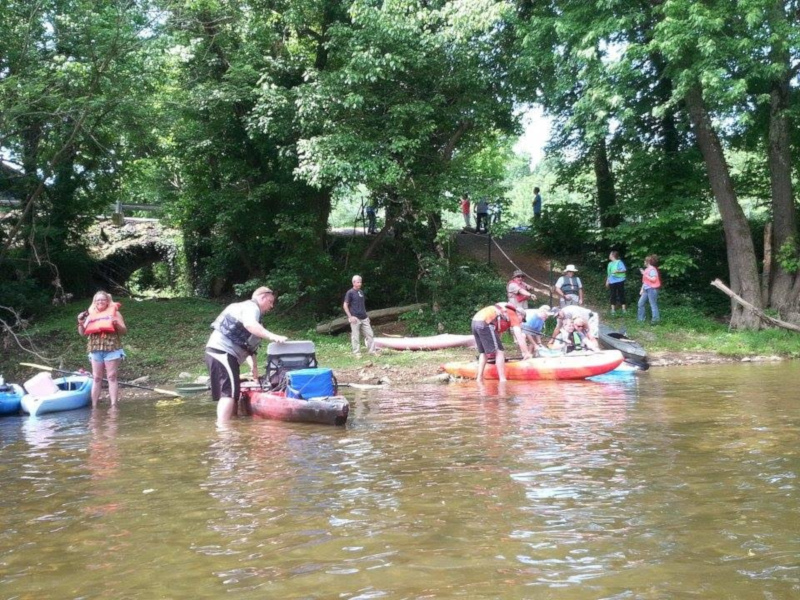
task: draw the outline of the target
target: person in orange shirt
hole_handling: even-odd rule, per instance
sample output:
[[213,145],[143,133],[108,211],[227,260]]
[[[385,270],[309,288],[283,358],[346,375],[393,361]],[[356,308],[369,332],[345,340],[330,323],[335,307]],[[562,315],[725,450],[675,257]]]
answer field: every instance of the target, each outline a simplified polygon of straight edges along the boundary
[[645,259],[645,267],[639,271],[642,275],[642,286],[640,290],[640,298],[638,302],[637,320],[644,323],[646,316],[646,304],[649,302],[651,310],[651,324],[659,323],[660,315],[658,304],[658,297],[661,286],[661,282],[660,273],[658,268],[659,258],[657,255],[648,255]]
[[500,337],[503,332],[510,328],[524,359],[532,358],[527,346],[525,336],[522,332],[521,325],[525,318],[524,310],[517,309],[511,304],[504,302],[483,308],[473,316],[471,329],[476,341],[479,357],[477,381],[481,383],[487,361],[487,354],[493,353],[497,356],[495,361],[499,381],[506,381],[505,368],[505,351]]

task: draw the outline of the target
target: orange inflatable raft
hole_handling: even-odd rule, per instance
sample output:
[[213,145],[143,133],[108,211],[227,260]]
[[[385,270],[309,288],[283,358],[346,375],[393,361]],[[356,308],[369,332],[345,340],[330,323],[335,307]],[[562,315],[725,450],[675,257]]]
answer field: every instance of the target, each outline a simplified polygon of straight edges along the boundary
[[[596,352],[575,352],[565,355],[545,357],[537,357],[525,360],[511,360],[506,362],[506,379],[511,380],[568,380],[583,379],[608,372],[619,366],[624,360],[623,355],[616,349]],[[471,362],[454,362],[446,363],[443,367],[446,372],[456,376],[475,379],[477,374],[478,361]],[[496,366],[492,364],[487,364],[484,374],[484,379],[490,380],[498,378]]]

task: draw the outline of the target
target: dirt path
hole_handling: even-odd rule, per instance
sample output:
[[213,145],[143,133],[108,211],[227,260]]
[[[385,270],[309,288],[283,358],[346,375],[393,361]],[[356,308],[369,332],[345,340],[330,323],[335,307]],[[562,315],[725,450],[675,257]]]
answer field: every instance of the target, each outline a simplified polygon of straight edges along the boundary
[[[526,247],[529,241],[529,237],[522,233],[511,232],[498,239],[484,235],[463,231],[455,236],[457,250],[462,254],[478,261],[488,262],[491,258],[491,264],[504,278],[509,279],[515,269],[519,268],[526,273],[528,282],[534,285],[540,298],[545,299],[550,278],[549,269],[550,265],[549,260],[532,252]],[[553,274],[554,281],[560,274]]]

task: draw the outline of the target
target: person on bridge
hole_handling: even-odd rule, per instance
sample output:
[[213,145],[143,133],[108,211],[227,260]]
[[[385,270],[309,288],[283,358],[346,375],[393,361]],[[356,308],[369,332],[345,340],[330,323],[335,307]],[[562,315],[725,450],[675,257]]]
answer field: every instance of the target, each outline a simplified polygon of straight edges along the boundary
[[507,292],[508,302],[518,308],[524,310],[528,310],[528,300],[534,301],[537,297],[533,292],[533,287],[523,281],[525,275],[522,270],[518,269],[514,271],[511,279],[507,282]]
[[541,218],[542,208],[542,200],[539,187],[534,187],[533,213],[535,223]]
[[487,234],[489,231],[489,203],[485,196],[475,204],[476,218],[476,232],[480,234],[481,233]]
[[236,415],[240,392],[240,365],[245,362],[250,366],[253,380],[259,380],[255,354],[263,338],[276,342],[285,342],[287,337],[274,334],[263,327],[260,322],[263,314],[273,309],[275,298],[274,292],[269,287],[259,287],[253,293],[250,300],[230,304],[224,309],[211,325],[213,330],[207,342],[205,352],[205,361],[209,372],[212,398],[217,404],[217,419],[220,424],[226,422]]
[[577,304],[582,305],[584,300],[583,293],[583,287],[580,278],[576,276],[577,270],[574,265],[570,264],[564,269],[564,274],[556,282],[555,290],[559,297],[560,307]]
[[509,303],[499,303],[484,308],[477,312],[472,319],[471,328],[479,354],[477,376],[477,382],[483,381],[484,370],[488,361],[487,354],[495,354],[495,361],[499,381],[506,381],[505,368],[505,351],[500,337],[503,332],[510,328],[524,359],[531,358],[521,326],[525,318],[524,311],[515,307]]
[[461,211],[464,221],[466,230],[471,228],[471,205],[468,193],[464,193],[460,199],[460,207]]
[[125,356],[119,336],[127,334],[127,328],[119,310],[121,305],[113,301],[111,295],[104,291],[98,291],[93,298],[92,304],[88,310],[78,314],[77,333],[88,337],[87,348],[92,367],[93,384],[91,394],[92,407],[96,409],[101,393],[105,373],[107,379],[111,407],[117,406],[119,398],[118,373],[119,364]]
[[365,208],[365,213],[368,221],[367,230],[368,234],[377,234],[376,221],[376,208],[374,200],[368,203]]

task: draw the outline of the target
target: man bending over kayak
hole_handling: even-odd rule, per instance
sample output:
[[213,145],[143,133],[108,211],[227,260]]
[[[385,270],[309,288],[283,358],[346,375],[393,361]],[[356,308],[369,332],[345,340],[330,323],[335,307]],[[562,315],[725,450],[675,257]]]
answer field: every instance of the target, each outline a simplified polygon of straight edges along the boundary
[[212,324],[212,332],[206,345],[206,362],[209,372],[213,400],[217,402],[217,422],[225,422],[235,415],[240,393],[240,365],[246,361],[250,367],[254,381],[258,379],[257,363],[254,357],[262,339],[268,339],[275,342],[285,342],[287,338],[270,332],[260,324],[261,316],[273,308],[275,299],[274,292],[266,287],[258,287],[249,300],[228,305]]
[[531,358],[526,342],[525,336],[522,332],[521,325],[525,318],[524,310],[518,309],[506,302],[504,302],[483,308],[473,316],[471,329],[474,336],[479,354],[478,370],[476,380],[482,382],[487,360],[487,354],[495,353],[496,357],[495,361],[499,381],[506,381],[505,368],[505,352],[500,336],[505,331],[510,328],[524,359]]

